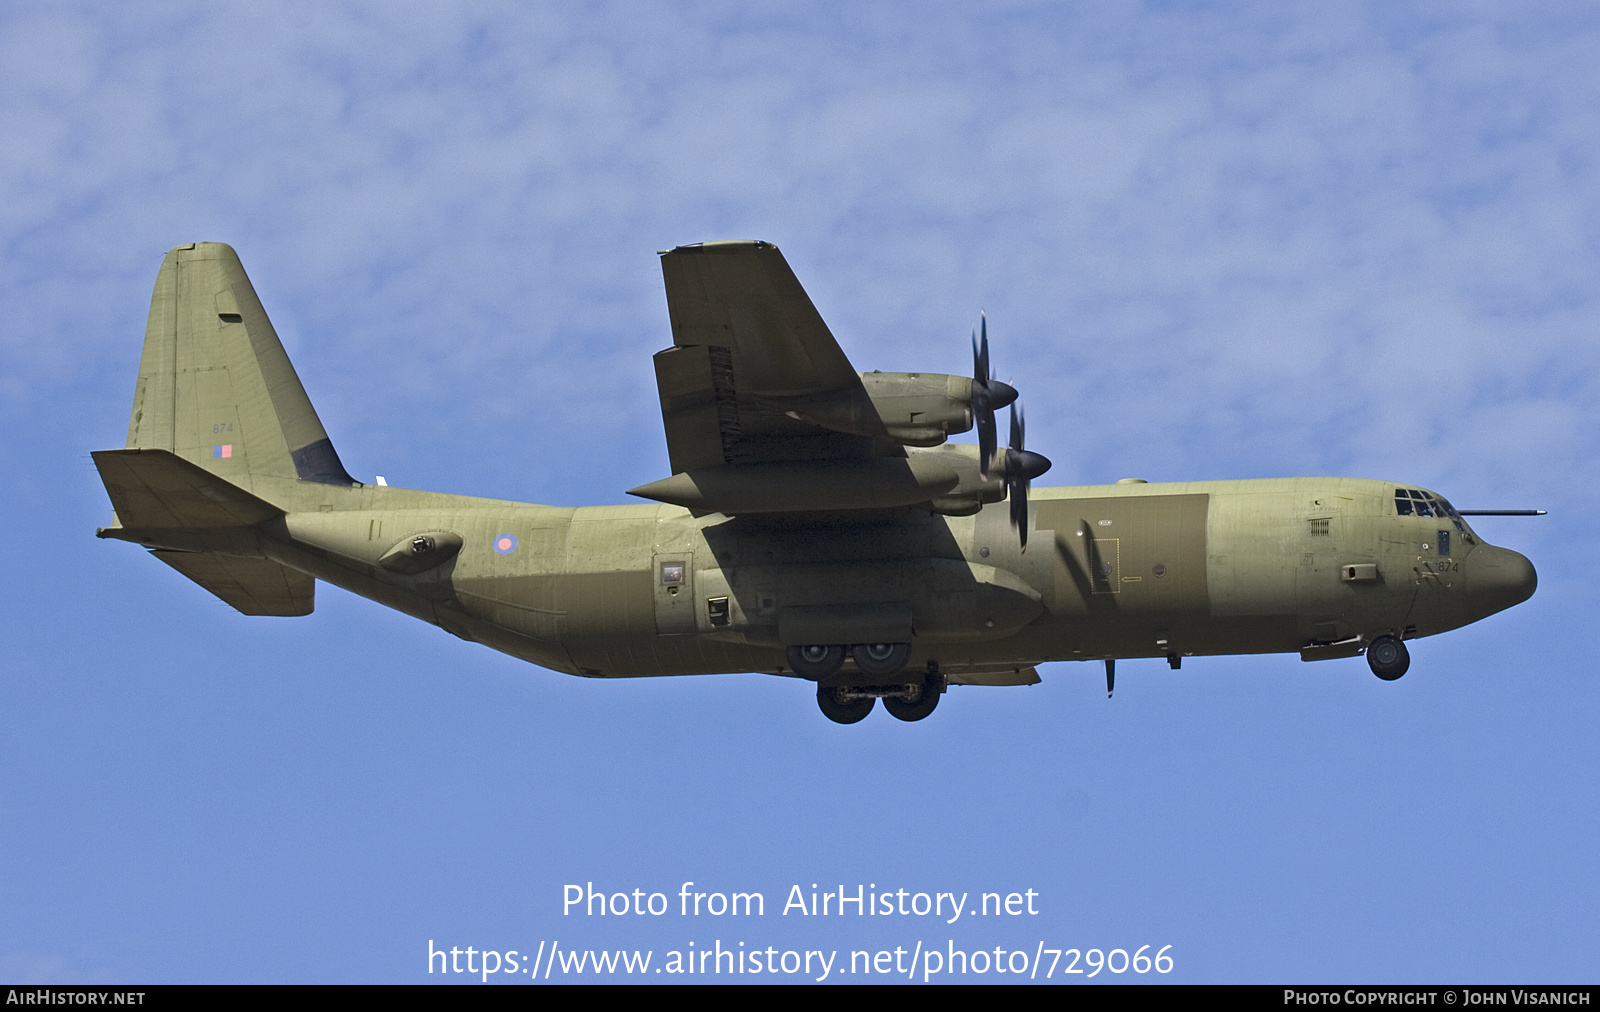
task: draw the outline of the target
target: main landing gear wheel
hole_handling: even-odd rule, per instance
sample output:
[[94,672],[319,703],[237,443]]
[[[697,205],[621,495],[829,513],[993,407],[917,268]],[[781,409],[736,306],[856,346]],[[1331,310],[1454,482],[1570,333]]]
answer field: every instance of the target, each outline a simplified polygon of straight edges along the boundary
[[843,698],[848,692],[853,694],[853,690],[843,687],[818,687],[817,692],[817,699],[819,707],[825,716],[836,723],[847,724],[858,722],[868,716],[875,703],[875,698],[869,695],[847,700]]
[[926,683],[906,686],[908,698],[897,696],[885,696],[883,700],[886,710],[897,719],[904,721],[915,721],[920,720],[932,713],[938,703],[940,694],[933,685]]
[[1366,658],[1373,673],[1381,679],[1390,681],[1398,679],[1406,673],[1409,667],[1409,653],[1403,642],[1393,635],[1384,635],[1376,638],[1366,649]]
[[844,660],[845,653],[843,646],[831,645],[804,645],[787,647],[787,659],[792,670],[801,677],[815,681],[828,677],[838,671]]
[[875,643],[855,645],[852,649],[851,653],[858,669],[865,675],[876,677],[885,677],[895,675],[902,671],[910,657],[911,648],[909,643]]

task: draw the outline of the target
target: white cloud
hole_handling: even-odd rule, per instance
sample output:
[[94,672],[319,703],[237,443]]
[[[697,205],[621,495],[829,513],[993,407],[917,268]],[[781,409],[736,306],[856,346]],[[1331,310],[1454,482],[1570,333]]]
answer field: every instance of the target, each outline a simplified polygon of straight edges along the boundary
[[[1099,480],[1136,465],[1154,477],[1349,469],[1387,461],[1380,444],[1445,460],[1463,407],[1514,413],[1516,397],[1556,397],[1576,419],[1552,451],[1563,460],[1592,459],[1594,346],[1595,73],[1578,57],[1595,38],[1594,19],[1565,15],[1545,24],[1488,10],[1415,20],[1373,10],[1232,12],[1019,6],[996,12],[752,14],[742,8],[600,7],[586,12],[441,6],[253,9],[176,6],[153,12],[36,13],[5,23],[7,153],[0,160],[8,319],[3,334],[11,404],[76,379],[83,356],[136,354],[137,318],[161,249],[194,238],[225,239],[239,247],[327,416],[375,433],[398,427],[393,398],[463,434],[526,425],[571,441],[618,417],[629,431],[655,424],[648,354],[667,339],[653,248],[731,235],[779,240],[860,367],[966,369],[965,331],[982,305],[996,322],[998,367],[1022,381],[1040,448],[1062,447],[1060,480]],[[1556,364],[1575,381],[1553,395],[1533,381]]]

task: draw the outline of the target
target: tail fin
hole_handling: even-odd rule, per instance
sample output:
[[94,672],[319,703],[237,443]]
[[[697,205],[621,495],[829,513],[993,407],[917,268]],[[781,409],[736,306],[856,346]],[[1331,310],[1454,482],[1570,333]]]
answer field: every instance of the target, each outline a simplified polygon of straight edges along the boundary
[[222,243],[194,243],[171,249],[162,265],[154,289],[126,447],[167,450],[236,485],[250,490],[255,475],[340,485],[356,484],[344,469],[234,250]]

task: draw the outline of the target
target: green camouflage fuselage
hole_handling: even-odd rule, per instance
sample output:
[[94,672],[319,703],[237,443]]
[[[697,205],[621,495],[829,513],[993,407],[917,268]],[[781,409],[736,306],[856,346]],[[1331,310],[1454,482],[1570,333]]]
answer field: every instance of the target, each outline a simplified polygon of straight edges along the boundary
[[[1393,483],[1339,478],[1293,479],[1035,489],[1030,548],[1019,552],[1001,504],[972,517],[948,517],[906,509],[812,523],[692,515],[667,504],[556,508],[372,486],[326,490],[327,509],[294,512],[261,545],[266,556],[546,667],[577,674],[623,676],[785,670],[781,617],[788,611],[842,605],[856,613],[910,606],[914,667],[934,659],[953,676],[1014,669],[1047,660],[1295,651],[1386,631],[1412,638],[1457,628],[1523,599],[1532,570],[1520,556],[1455,531],[1449,519],[1395,515]],[[464,541],[458,556],[417,577],[387,572],[377,561],[395,545],[432,531],[455,531]],[[1377,579],[1343,580],[1345,566],[1375,564]],[[662,564],[680,562],[684,576],[675,588],[662,585]],[[726,624],[714,625],[710,601],[728,599]],[[499,555],[493,542],[504,534],[515,538],[515,549]]]
[[[1429,493],[1385,482],[1319,478],[1042,488],[1012,500],[970,447],[920,449],[970,421],[964,402],[976,380],[853,372],[773,246],[731,242],[665,256],[675,332],[733,341],[729,347],[679,343],[656,357],[666,421],[680,472],[640,493],[702,506],[719,500],[725,513],[664,503],[578,508],[547,507],[363,484],[345,471],[233,250],[199,242],[170,251],[157,278],[125,448],[93,454],[118,518],[99,535],[134,542],[247,615],[307,615],[319,579],[553,670],[604,677],[751,671],[793,675],[798,647],[910,647],[906,665],[861,686],[924,670],[955,683],[1014,684],[1036,681],[1035,663],[1058,660],[1299,651],[1306,660],[1355,655],[1379,638],[1410,639],[1462,626],[1529,597],[1536,577],[1525,557],[1481,542],[1448,504]],[[739,384],[778,383],[813,366],[844,384],[838,397],[738,398]],[[709,293],[748,290],[769,300],[734,313]],[[797,459],[740,461],[741,453],[794,451]],[[992,458],[1013,487],[1013,449]],[[849,683],[861,656],[831,669]]]

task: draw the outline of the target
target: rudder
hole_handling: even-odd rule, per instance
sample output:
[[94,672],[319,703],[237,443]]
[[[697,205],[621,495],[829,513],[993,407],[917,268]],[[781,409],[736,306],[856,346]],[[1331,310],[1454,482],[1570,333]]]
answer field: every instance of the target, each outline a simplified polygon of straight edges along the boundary
[[252,476],[269,476],[338,485],[357,484],[343,467],[233,248],[221,243],[192,243],[169,250],[160,270],[153,294],[126,447],[167,450],[241,487],[252,488]]

